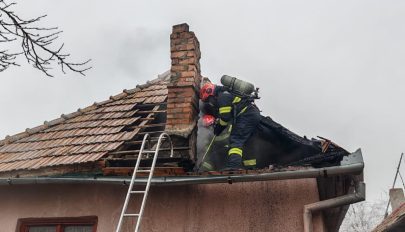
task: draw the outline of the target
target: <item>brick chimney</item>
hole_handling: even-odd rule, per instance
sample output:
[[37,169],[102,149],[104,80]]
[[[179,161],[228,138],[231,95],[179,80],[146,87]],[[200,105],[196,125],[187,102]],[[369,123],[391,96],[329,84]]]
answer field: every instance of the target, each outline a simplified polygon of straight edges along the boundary
[[198,119],[198,93],[201,80],[200,64],[199,61],[201,56],[199,46],[199,42],[194,33],[189,31],[189,27],[186,23],[173,26],[172,33],[170,37],[171,63],[171,78],[168,87],[167,114],[166,131],[171,134],[180,135],[187,138],[192,132],[196,126],[196,123]]
[[392,207],[392,211],[393,211],[400,207],[401,205],[405,203],[405,199],[403,189],[401,188],[391,188],[389,192],[391,207]]

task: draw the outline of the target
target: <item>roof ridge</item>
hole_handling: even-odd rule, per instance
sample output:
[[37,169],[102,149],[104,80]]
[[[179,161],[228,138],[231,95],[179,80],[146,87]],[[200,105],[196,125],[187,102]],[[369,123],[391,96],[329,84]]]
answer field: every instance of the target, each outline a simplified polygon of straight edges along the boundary
[[61,114],[60,117],[50,121],[45,121],[42,125],[31,128],[26,128],[26,130],[22,132],[12,135],[7,135],[4,139],[0,140],[0,147],[14,142],[27,137],[31,135],[42,131],[51,127],[62,123],[69,119],[73,118],[95,109],[111,102],[122,99],[130,95],[161,81],[168,81],[170,77],[170,70],[169,70],[161,74],[158,74],[158,77],[152,80],[148,81],[144,84],[138,85],[134,88],[129,90],[125,89],[119,94],[110,96],[108,100],[106,100],[99,102],[95,102],[91,105],[84,108],[79,108],[78,110],[68,114]]

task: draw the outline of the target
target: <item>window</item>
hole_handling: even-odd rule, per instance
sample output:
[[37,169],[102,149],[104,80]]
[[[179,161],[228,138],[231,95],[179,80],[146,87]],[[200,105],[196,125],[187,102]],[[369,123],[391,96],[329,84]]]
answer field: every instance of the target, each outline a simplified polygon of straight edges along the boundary
[[66,218],[33,218],[19,219],[18,224],[19,232],[96,232],[97,222],[97,217],[93,216],[88,217]]

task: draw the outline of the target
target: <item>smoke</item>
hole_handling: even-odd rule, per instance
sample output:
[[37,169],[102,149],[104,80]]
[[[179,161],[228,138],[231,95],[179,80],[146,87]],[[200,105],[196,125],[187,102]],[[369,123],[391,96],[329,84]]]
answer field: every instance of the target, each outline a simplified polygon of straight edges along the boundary
[[[203,112],[202,114],[202,110],[200,109],[199,119],[197,124],[198,128],[197,139],[197,157],[198,159],[197,164],[198,164],[203,161],[202,160],[203,156],[205,153],[207,149],[209,144],[214,136],[213,132],[212,127],[208,127],[208,128],[203,126],[202,118]],[[202,107],[203,104],[200,100],[199,104],[200,108]]]

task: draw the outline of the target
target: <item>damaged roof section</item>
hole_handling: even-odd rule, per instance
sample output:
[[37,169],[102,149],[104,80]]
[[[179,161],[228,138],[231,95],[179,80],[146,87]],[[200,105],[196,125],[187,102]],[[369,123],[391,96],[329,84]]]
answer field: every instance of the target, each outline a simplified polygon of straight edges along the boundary
[[[170,73],[166,72],[158,78],[143,85],[138,86],[134,89],[126,90],[119,94],[111,97],[107,100],[79,110],[73,113],[64,115],[57,119],[47,122],[42,125],[13,136],[8,136],[0,142],[0,175],[21,170],[35,170],[47,167],[87,163],[97,161],[104,157],[110,152],[118,149],[135,137],[146,128],[151,128],[156,121],[156,113],[165,113],[168,90],[167,89]],[[165,115],[159,119],[164,130]]]

